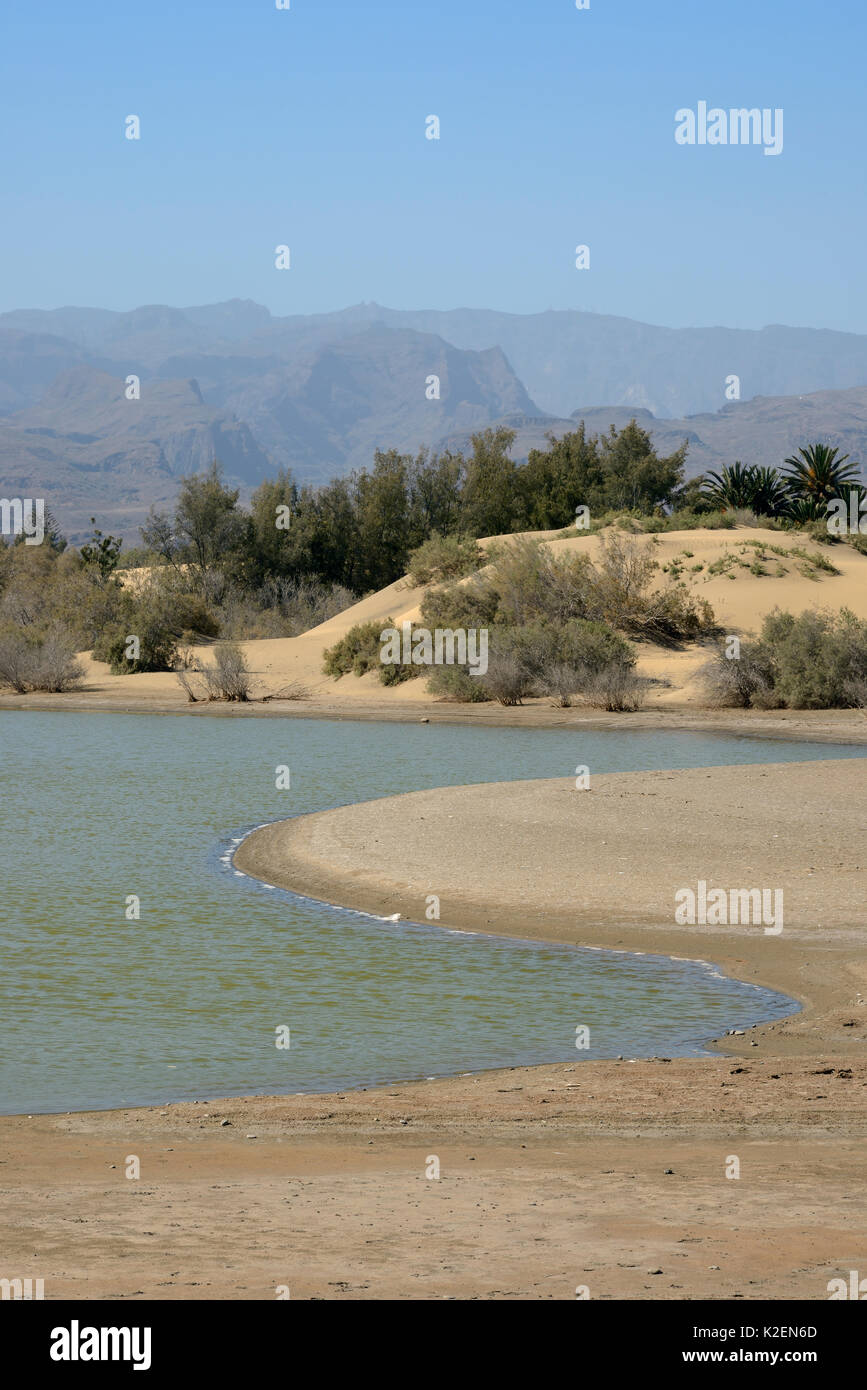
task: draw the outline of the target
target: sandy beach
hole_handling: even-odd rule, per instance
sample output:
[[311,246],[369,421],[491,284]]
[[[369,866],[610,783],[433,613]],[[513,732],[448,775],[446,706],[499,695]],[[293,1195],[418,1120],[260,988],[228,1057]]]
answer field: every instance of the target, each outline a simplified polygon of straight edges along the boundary
[[[403,1299],[572,1299],[579,1289],[601,1299],[826,1299],[829,1279],[866,1265],[863,1142],[867,1134],[867,940],[864,928],[864,762],[856,760],[604,776],[579,793],[570,779],[422,792],[279,823],[249,836],[235,858],[242,871],[348,906],[421,919],[427,894],[440,894],[442,924],[535,938],[713,959],[738,978],[784,990],[804,1006],[792,1017],[720,1043],[720,1055],[697,1059],[581,1062],[406,1084],[336,1095],[211,1101],[125,1111],[0,1119],[1,1181],[15,1214],[5,1262],[45,1278],[47,1298],[273,1298],[281,1285],[298,1298]],[[677,927],[673,922],[673,892],[703,877],[711,884],[783,887],[787,920],[779,937],[755,927]],[[139,1181],[124,1176],[130,1154],[142,1161]],[[726,1177],[737,1158],[741,1177]]]

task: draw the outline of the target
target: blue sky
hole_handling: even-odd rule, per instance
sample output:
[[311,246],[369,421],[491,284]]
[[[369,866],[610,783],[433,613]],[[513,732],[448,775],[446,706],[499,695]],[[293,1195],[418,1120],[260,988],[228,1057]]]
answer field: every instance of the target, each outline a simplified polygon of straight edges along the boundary
[[[867,284],[864,273],[867,8],[861,0],[593,0],[580,12],[572,0],[439,0],[435,3],[297,0],[280,12],[272,0],[148,0],[143,4],[44,1],[5,8],[0,48],[1,310],[74,304],[126,309],[142,303],[198,304],[236,297],[256,299],[276,313],[316,312],[371,299],[397,308],[479,306],[523,312],[554,308],[591,309],[669,325],[787,323],[867,332]],[[704,101],[722,107],[784,108],[784,149],[778,158],[753,147],[681,147],[674,141],[675,111]],[[274,247],[291,246],[292,270],[274,269]],[[124,139],[124,118],[141,117],[141,140]],[[576,244],[590,245],[590,270],[575,270]],[[441,120],[441,140],[425,140],[425,117]]]

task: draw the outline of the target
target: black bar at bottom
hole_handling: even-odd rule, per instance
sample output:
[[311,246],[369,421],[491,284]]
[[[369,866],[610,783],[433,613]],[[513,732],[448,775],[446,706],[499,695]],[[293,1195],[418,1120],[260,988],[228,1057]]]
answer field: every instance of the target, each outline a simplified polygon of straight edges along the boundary
[[[218,1373],[222,1380],[234,1373],[333,1374],[342,1352],[356,1373],[367,1362],[371,1375],[396,1379],[421,1376],[427,1381],[438,1363],[452,1376],[462,1360],[478,1366],[533,1347],[524,1338],[536,1330],[557,1336],[557,1342],[536,1346],[538,1378],[564,1359],[577,1375],[594,1363],[610,1373],[636,1371],[666,1376],[676,1369],[702,1376],[709,1366],[727,1370],[808,1368],[826,1375],[862,1365],[866,1321],[859,1309],[832,1300],[817,1302],[598,1302],[577,1300],[567,1308],[536,1303],[518,1308],[505,1300],[499,1314],[475,1301],[446,1300],[435,1315],[418,1302],[302,1301],[263,1302],[151,1301],[131,1302],[2,1302],[0,1308],[6,1353],[19,1375],[37,1371],[58,1377],[99,1375],[100,1370],[135,1377]],[[357,1326],[357,1342],[305,1340],[339,1328],[349,1333]],[[489,1319],[502,1315],[508,1307],[508,1320],[499,1336]],[[459,1344],[447,1336],[453,1327],[462,1336]]]

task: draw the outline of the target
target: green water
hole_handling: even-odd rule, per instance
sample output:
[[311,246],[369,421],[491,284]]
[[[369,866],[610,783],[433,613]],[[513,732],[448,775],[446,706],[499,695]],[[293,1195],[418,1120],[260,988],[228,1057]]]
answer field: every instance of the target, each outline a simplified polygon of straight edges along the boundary
[[[3,868],[0,914],[0,1110],[6,1113],[74,1110],[224,1095],[328,1090],[514,1064],[604,1056],[696,1053],[713,1034],[791,1011],[790,1000],[722,978],[709,966],[654,957],[550,947],[444,931],[434,925],[391,924],[270,890],[233,870],[230,852],[244,831],[269,820],[408,790],[459,783],[571,775],[579,763],[599,772],[859,755],[859,749],[683,733],[554,731],[263,718],[227,719],[4,711],[0,715],[0,850]],[[291,790],[275,789],[275,768],[291,767]],[[575,1029],[590,1026],[591,1048],[575,1050]],[[140,898],[140,920],[124,916],[130,895]],[[288,1050],[274,1045],[280,1027],[291,1030]]]

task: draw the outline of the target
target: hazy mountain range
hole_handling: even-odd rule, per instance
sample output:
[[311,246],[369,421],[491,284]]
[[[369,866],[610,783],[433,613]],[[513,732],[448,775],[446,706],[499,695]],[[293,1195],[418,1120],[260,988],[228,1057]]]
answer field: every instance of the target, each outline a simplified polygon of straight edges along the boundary
[[[666,451],[689,439],[689,474],[734,460],[777,464],[799,444],[819,440],[840,444],[857,459],[867,454],[867,335],[775,326],[760,330],[670,329],[575,310],[519,315],[482,310],[396,311],[368,303],[330,314],[277,318],[252,301],[235,301],[185,310],[153,305],[122,313],[98,309],[18,310],[0,316],[0,496],[43,496],[73,540],[86,533],[91,513],[104,525],[133,539],[149,505],[170,502],[180,477],[217,457],[245,493],[263,477],[286,465],[303,481],[320,481],[370,463],[375,449],[465,444],[473,431],[503,421],[518,429],[515,458],[583,419],[594,432],[636,416]],[[725,403],[726,380],[736,374],[743,399]],[[127,400],[124,383],[131,375],[140,378],[140,400]]]

